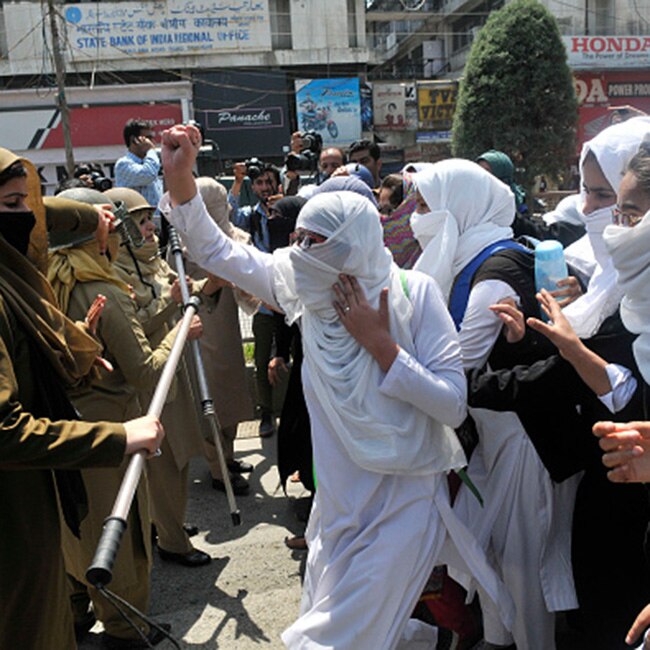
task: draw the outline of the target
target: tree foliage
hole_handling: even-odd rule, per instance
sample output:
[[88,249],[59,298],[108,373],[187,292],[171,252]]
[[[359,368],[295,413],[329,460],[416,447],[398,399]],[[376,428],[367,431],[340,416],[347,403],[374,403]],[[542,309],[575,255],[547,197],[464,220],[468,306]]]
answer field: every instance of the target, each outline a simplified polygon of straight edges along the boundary
[[459,90],[458,103],[454,118],[452,148],[454,155],[473,159],[492,148],[506,152],[523,172],[522,182],[530,184],[534,176],[541,174],[556,177],[575,154],[575,131],[577,120],[577,102],[565,51],[555,19],[545,7],[536,0],[516,0],[493,13],[479,33],[471,49]]

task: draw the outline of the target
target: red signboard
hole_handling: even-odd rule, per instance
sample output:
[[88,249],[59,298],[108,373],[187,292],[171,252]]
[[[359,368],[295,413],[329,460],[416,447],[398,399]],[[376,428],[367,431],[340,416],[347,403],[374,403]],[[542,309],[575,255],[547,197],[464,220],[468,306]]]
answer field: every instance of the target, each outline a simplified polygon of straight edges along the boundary
[[[157,136],[164,130],[182,121],[182,112],[180,103],[171,103],[167,104],[141,104],[79,107],[71,108],[70,123],[73,147],[91,147],[124,144],[122,133],[125,124],[129,119],[136,118],[150,121]],[[43,135],[37,148],[54,149],[64,147],[63,131],[60,115],[56,114],[52,123],[41,129]]]
[[579,151],[583,142],[589,140],[610,124],[613,108],[618,107],[630,106],[650,114],[650,71],[611,72],[575,72],[574,83],[579,103],[579,120],[577,138]]

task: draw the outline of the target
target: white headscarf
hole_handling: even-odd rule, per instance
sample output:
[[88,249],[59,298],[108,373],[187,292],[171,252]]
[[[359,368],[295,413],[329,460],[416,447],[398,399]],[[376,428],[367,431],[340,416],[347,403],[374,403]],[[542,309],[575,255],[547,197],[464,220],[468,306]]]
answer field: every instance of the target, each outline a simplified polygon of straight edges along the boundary
[[558,203],[555,209],[542,215],[544,221],[548,226],[559,222],[579,226],[585,226],[585,218],[582,212],[582,198],[581,194],[577,193],[565,197]]
[[455,276],[485,247],[497,241],[513,238],[511,226],[516,210],[514,196],[510,188],[476,163],[460,159],[451,159],[437,163],[413,176],[413,182],[431,210],[428,214],[414,214],[411,218],[411,226],[423,250],[422,254],[414,268],[424,272],[436,279],[447,298]]
[[639,335],[632,345],[636,362],[646,383],[650,383],[650,215],[649,211],[635,228],[616,226],[609,226],[604,233],[605,242],[613,260],[614,265],[618,273],[618,283],[624,294],[620,308],[621,318],[628,331]]
[[364,469],[388,474],[399,473],[424,474],[462,467],[466,459],[455,435],[413,405],[378,393],[382,372],[374,359],[347,331],[338,317],[332,303],[335,297],[332,287],[342,272],[356,277],[370,304],[377,308],[381,290],[388,286],[391,335],[406,352],[415,353],[410,327],[412,307],[401,286],[399,273],[388,250],[384,248],[382,230],[377,210],[366,198],[351,192],[322,193],[309,200],[300,212],[296,226],[326,236],[327,242],[313,245],[307,250],[292,246],[274,251],[275,294],[290,323],[301,317],[306,366],[331,430],[336,431],[352,459]]
[[[606,318],[615,313],[622,297],[622,292],[616,281],[616,272],[604,241],[603,234],[606,227],[612,223],[613,205],[598,210],[585,216],[589,248],[582,239],[568,247],[566,253],[567,262],[574,263],[580,268],[590,261],[586,258],[592,254],[596,264],[586,293],[564,309],[564,313],[578,336],[582,338],[589,338],[595,334]],[[638,117],[610,126],[583,145],[580,161],[581,177],[587,153],[592,152],[611,187],[616,193],[630,160],[638,150],[645,137],[650,131],[650,117]]]

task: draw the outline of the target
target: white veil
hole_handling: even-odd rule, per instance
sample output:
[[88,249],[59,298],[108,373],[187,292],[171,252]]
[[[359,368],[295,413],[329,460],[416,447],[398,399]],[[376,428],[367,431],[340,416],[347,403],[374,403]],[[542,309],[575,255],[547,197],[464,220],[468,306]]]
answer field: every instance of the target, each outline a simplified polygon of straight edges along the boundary
[[414,214],[411,219],[411,225],[423,251],[414,268],[424,272],[436,279],[444,295],[448,297],[454,277],[482,250],[490,244],[500,240],[513,238],[511,226],[515,215],[515,200],[511,189],[476,163],[460,159],[451,159],[436,163],[412,176],[418,190],[432,211],[426,214]]
[[332,288],[341,273],[353,275],[358,281],[371,305],[378,307],[380,291],[388,286],[391,333],[399,345],[412,355],[415,351],[410,326],[412,306],[401,287],[399,272],[383,242],[382,230],[377,210],[366,198],[351,192],[322,193],[310,199],[300,212],[296,226],[326,236],[327,242],[313,245],[307,250],[294,246],[274,251],[275,294],[290,323],[300,318],[306,366],[331,430],[336,432],[353,460],[364,469],[377,472],[422,474],[462,467],[466,461],[456,436],[423,412],[408,403],[379,394],[379,387],[383,374],[375,360],[346,330],[333,307],[334,294]]

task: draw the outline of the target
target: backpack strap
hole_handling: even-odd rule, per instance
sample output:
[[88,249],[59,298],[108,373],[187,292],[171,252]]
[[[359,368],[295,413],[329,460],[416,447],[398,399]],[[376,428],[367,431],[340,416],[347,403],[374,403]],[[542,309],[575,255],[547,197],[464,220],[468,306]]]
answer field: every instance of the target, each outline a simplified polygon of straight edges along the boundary
[[512,240],[501,240],[491,244],[479,252],[463,269],[454,281],[449,300],[449,310],[457,330],[460,331],[462,323],[467,306],[473,278],[476,272],[484,261],[497,252],[508,249],[515,249],[527,251],[525,247],[518,243]]

